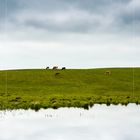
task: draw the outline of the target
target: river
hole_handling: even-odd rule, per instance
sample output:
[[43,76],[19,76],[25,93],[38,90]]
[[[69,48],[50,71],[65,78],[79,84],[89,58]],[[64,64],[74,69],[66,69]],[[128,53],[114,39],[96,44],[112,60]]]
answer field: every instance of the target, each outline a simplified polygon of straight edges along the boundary
[[110,105],[112,106],[100,105],[94,105],[91,109],[87,110],[76,108],[60,108],[56,110],[52,109],[42,109],[37,112],[30,110],[24,110],[0,111],[0,140],[140,140],[140,105],[130,104],[128,106],[116,105],[118,106]]

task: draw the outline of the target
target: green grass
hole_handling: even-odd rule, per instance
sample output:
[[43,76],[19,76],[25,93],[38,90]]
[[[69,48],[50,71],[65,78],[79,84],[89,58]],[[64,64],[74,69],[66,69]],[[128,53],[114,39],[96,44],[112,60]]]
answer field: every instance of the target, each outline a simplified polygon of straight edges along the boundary
[[[7,109],[17,109],[21,108],[26,109],[31,108],[37,110],[41,108],[48,108],[53,107],[51,108],[66,107],[81,107],[88,108],[88,106],[92,106],[96,103],[102,104],[104,103],[108,105],[113,104],[117,104],[122,103],[120,104],[126,105],[129,103],[135,103],[140,104],[140,68],[134,68],[134,89],[133,86],[133,68],[113,68],[111,69],[84,69],[52,70],[45,70],[41,69],[27,70],[18,70],[0,71],[0,110]],[[105,74],[106,71],[111,71],[110,75]],[[7,87],[6,84],[6,71],[7,73]],[[59,75],[55,76],[55,73],[60,73]]]

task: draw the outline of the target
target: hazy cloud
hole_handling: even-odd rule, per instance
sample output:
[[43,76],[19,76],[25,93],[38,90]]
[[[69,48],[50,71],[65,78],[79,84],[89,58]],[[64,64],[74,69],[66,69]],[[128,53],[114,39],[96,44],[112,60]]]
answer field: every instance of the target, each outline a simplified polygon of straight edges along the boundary
[[[7,15],[6,12],[6,0],[0,0],[0,40],[1,54],[0,59],[2,60],[1,69],[6,61],[7,62],[5,67],[21,66],[21,62],[26,61],[21,67],[26,67],[28,63],[28,67],[39,66],[43,66],[43,59],[49,61],[47,62],[53,65],[56,61],[57,64],[62,64],[73,67],[84,67],[93,66],[97,67],[108,66],[131,66],[133,65],[138,66],[140,61],[138,53],[140,52],[140,15],[140,0],[68,0],[7,0]],[[13,57],[13,61],[9,58]],[[33,61],[35,57],[37,60]]]
[[[140,17],[139,7],[140,3],[138,0],[108,0],[110,1],[102,0],[73,0],[69,1],[65,0],[39,0],[41,1],[33,0],[8,0],[7,9],[8,9],[7,18],[9,25],[11,29],[16,26],[20,30],[24,27],[31,28],[48,30],[53,32],[57,31],[68,32],[81,32],[86,33],[84,32],[105,31],[114,31],[118,32],[123,29],[127,32],[131,29],[128,28],[124,28],[127,26],[131,27],[134,21],[136,24],[135,23],[136,29],[139,25]],[[7,0],[1,0],[2,7],[1,11],[2,12],[4,17],[4,2]]]

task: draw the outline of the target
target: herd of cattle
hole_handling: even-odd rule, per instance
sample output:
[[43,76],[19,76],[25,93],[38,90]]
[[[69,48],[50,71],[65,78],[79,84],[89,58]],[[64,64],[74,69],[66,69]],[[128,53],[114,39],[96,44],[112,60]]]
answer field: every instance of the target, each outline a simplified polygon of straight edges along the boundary
[[[58,68],[58,66],[54,66],[52,69],[55,70],[59,69]],[[65,70],[66,68],[67,67],[62,67],[61,70]],[[46,69],[50,69],[49,67],[46,67]]]
[[[111,71],[105,71],[105,75],[111,75]],[[57,67],[59,66],[55,66],[51,69],[56,70],[60,69]],[[62,67],[61,70],[66,70],[66,67]],[[56,73],[55,76],[59,75],[61,73]],[[46,66],[46,70],[51,68],[47,67]]]
[[[54,70],[58,70],[59,69],[58,66],[54,66],[52,69]],[[59,76],[61,74],[58,72],[54,74],[56,75],[54,76]],[[66,70],[66,67],[62,67],[61,70]],[[50,69],[49,67],[46,67],[46,70]]]

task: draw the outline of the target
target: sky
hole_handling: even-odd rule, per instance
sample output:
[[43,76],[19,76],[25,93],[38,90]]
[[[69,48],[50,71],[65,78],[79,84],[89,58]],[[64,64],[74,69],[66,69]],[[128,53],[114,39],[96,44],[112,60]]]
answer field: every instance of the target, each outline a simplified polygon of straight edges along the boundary
[[47,66],[51,67],[55,66],[71,68],[89,68],[112,67],[125,67],[140,66],[140,0],[0,0],[0,69],[44,68]]

